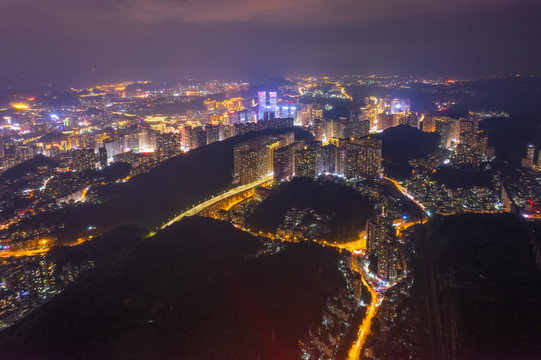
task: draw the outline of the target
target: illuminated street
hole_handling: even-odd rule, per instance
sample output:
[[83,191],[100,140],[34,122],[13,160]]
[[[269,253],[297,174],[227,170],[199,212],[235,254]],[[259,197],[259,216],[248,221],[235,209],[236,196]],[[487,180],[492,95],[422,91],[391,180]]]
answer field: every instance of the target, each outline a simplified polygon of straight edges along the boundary
[[362,277],[363,285],[369,290],[372,298],[371,304],[367,307],[365,317],[362,322],[357,333],[357,339],[349,350],[347,360],[358,360],[360,356],[366,338],[369,334],[372,320],[377,313],[377,310],[382,300],[383,295],[379,293],[376,293],[370,283],[366,281],[364,274],[356,260],[352,262],[354,268]]
[[95,236],[89,236],[84,238],[82,237],[74,241],[66,243],[57,244],[52,241],[48,239],[42,239],[38,241],[39,246],[33,248],[13,250],[0,250],[0,258],[31,256],[39,255],[47,253],[53,247],[58,245],[61,246],[76,246],[81,244],[93,238]]
[[204,210],[209,207],[217,203],[230,197],[266,183],[273,180],[272,174],[249,184],[239,186],[220,195],[214,197],[199,204],[184,212],[174,218],[162,226],[161,225],[161,230],[168,226],[178,221],[184,217],[196,215]]

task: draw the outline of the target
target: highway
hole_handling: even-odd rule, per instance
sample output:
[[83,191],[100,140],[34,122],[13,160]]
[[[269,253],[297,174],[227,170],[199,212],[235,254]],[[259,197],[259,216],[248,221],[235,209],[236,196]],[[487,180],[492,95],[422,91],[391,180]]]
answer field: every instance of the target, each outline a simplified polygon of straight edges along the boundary
[[46,253],[53,247],[57,245],[60,246],[76,246],[81,244],[84,242],[93,238],[93,235],[85,238],[79,238],[73,242],[67,243],[57,244],[53,241],[49,241],[44,239],[45,243],[38,247],[26,249],[12,250],[0,250],[0,258],[18,257],[29,256],[41,255]]
[[245,185],[239,186],[224,193],[220,195],[214,197],[197,205],[186,211],[177,216],[159,228],[162,229],[176,222],[185,217],[189,216],[193,216],[203,211],[207,208],[229,197],[243,192],[250,189],[261,185],[273,179],[273,175],[269,175],[254,182]]
[[366,249],[366,230],[364,230],[359,234],[359,238],[360,239],[345,243],[331,243],[324,241],[323,240],[322,245],[329,246],[339,249],[344,249],[352,253],[357,254],[361,252],[362,250]]
[[425,209],[424,205],[420,204],[417,200],[406,191],[406,189],[395,180],[387,177],[383,177],[390,182],[403,194],[407,197],[413,202],[426,213],[426,209]]
[[[365,317],[358,330],[357,335],[357,340],[351,347],[347,359],[350,360],[358,360],[367,337],[370,333],[371,324],[373,319],[377,313],[377,309],[383,300],[383,292],[392,286],[397,283],[394,283],[387,287],[380,287],[377,293],[375,289],[361,265],[358,262],[354,255],[352,255],[352,264],[355,271],[361,275],[363,283],[370,293],[372,298],[372,303],[368,306]],[[361,239],[359,240],[344,244],[334,245],[336,244],[326,244],[341,249],[346,249],[354,254],[358,254],[365,249],[365,233],[364,230],[361,234]],[[416,224],[418,222],[411,221],[409,222],[395,221],[395,228],[400,231]],[[397,281],[398,283],[402,278]]]
[[382,301],[383,295],[376,293],[370,283],[366,281],[365,277],[364,272],[361,267],[354,258],[352,262],[354,268],[362,277],[362,281],[364,285],[369,291],[372,297],[372,302],[368,307],[363,321],[359,327],[357,334],[357,341],[353,344],[348,353],[347,360],[358,360],[360,356],[366,338],[369,334],[372,320],[377,313],[377,310]]
[[345,88],[343,87],[341,87],[341,90],[342,94],[351,100],[353,100],[353,98],[345,92]]
[[89,186],[84,189],[83,190],[80,198],[75,201],[76,202],[84,202],[86,197],[86,195],[91,186]]

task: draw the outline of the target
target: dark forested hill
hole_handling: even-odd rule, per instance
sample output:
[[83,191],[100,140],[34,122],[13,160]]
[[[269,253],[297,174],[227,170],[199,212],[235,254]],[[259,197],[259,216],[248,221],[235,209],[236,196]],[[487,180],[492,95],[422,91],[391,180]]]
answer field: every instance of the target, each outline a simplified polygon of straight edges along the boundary
[[364,226],[372,210],[372,205],[369,200],[353,189],[333,182],[320,179],[316,181],[308,178],[295,178],[291,181],[281,184],[279,188],[258,206],[248,220],[248,226],[258,230],[274,233],[279,225],[283,223],[285,214],[294,207],[300,210],[307,208],[313,209],[317,214],[330,217],[330,232],[325,236],[325,240],[336,241],[349,241],[357,238],[359,232]]
[[[533,255],[532,239],[540,238],[541,227],[511,214],[464,214],[432,219],[429,223],[423,240],[418,247],[424,270],[417,272],[420,276],[416,286],[422,305],[437,300],[440,308],[439,317],[443,328],[434,332],[434,343],[451,350],[450,340],[457,334],[458,353],[462,359],[539,359],[541,352],[541,311],[539,305],[541,294],[541,273]],[[434,287],[421,275],[433,273]],[[438,316],[432,312],[428,316],[436,325]],[[434,350],[434,355],[445,351],[437,346]]]
[[225,359],[299,359],[298,342],[310,328],[319,323],[328,297],[336,296],[346,286],[338,268],[338,255],[334,250],[307,243],[291,245],[273,255],[256,256],[263,247],[261,241],[227,223],[205,218],[192,217],[185,219],[150,238],[139,240],[111,263],[100,266],[92,277],[76,283],[63,293],[16,325],[0,333],[0,358],[5,359]]

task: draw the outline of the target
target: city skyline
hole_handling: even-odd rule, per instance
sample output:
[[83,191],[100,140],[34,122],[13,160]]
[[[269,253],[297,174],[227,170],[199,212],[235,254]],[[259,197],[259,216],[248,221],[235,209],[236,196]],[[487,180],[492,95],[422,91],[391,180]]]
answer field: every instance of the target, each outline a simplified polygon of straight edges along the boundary
[[0,359],[120,359],[401,360],[537,359],[541,357],[541,178],[541,4],[540,0],[384,0],[373,2],[365,0],[0,0]]

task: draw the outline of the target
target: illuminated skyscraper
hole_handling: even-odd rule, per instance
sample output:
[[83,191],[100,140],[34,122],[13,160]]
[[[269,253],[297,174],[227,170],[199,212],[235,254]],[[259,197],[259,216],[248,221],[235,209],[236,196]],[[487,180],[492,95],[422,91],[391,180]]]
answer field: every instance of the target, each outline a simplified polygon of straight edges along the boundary
[[104,147],[100,147],[98,151],[99,160],[100,166],[102,169],[106,167],[107,163],[107,152],[105,148]]
[[380,114],[380,116],[381,130],[385,130],[395,126],[394,120],[395,122],[395,115],[393,114]]
[[321,173],[322,165],[322,143],[319,141],[315,141],[310,143],[306,144],[305,148],[299,151],[295,155],[295,172],[297,176],[312,177],[317,177]]
[[435,127],[435,131],[440,135],[441,142],[440,140],[440,147],[447,149],[452,146],[451,145],[453,138],[453,124],[452,120],[444,117],[434,118]]
[[273,151],[273,166],[274,178],[276,181],[280,181],[288,177],[293,175],[294,169],[294,151],[290,146],[279,148]]
[[472,150],[466,143],[460,143],[456,145],[455,154],[455,162],[458,164],[473,164],[477,161]]
[[370,124],[369,120],[359,120],[357,121],[348,121],[343,123],[344,125],[343,135],[347,138],[360,138],[369,135],[369,128]]
[[316,142],[317,141],[322,141],[325,131],[325,123],[321,120],[314,120],[313,123],[313,129]]
[[316,120],[323,120],[323,109],[320,105],[316,104],[317,105],[314,105],[310,111],[311,111],[311,121],[313,122]]
[[394,240],[385,240],[378,245],[377,258],[377,273],[378,277],[387,281],[393,281],[397,279],[398,273],[398,264],[399,258],[398,249],[396,245],[396,241]]
[[332,144],[328,144],[322,147],[322,173],[336,173],[337,155],[337,147]]
[[345,136],[345,131],[344,133],[345,128],[344,124],[340,121],[332,120],[328,120],[330,121],[325,121],[325,136],[327,139],[332,138],[344,138]]
[[249,149],[244,151],[239,151],[235,156],[235,161],[236,165],[239,169],[238,173],[240,182],[240,184],[248,184],[257,180],[259,176],[258,175],[258,153],[257,149]]
[[223,139],[223,127],[220,125],[214,125],[206,124],[205,126],[206,138],[206,144],[209,144],[220,141]]
[[478,153],[481,155],[487,155],[488,145],[488,135],[480,135],[479,138],[477,148]]
[[113,140],[110,139],[106,141],[105,140],[104,145],[108,158],[108,162],[114,161],[113,160],[114,156],[115,156],[121,153],[121,148],[120,139],[117,139]]
[[366,228],[367,239],[366,246],[366,251],[367,255],[373,259],[377,256],[377,251],[379,243],[383,241],[387,236],[389,232],[385,230],[391,225],[385,218],[381,216],[377,216],[376,219],[370,219],[367,221]]
[[532,160],[533,162],[534,158],[535,150],[535,146],[533,145],[529,145],[527,149],[527,154],[526,158]]
[[278,112],[277,97],[277,93],[275,92],[269,92],[269,100],[270,112],[273,112],[275,115],[276,116]]
[[311,123],[310,110],[305,110],[300,113],[301,126],[302,125],[303,127],[307,127],[312,124]]
[[234,168],[235,174],[239,179],[241,184],[247,184],[267,175],[273,171],[274,159],[274,152],[278,150],[281,144],[287,144],[289,135],[280,137],[268,136],[260,136],[241,143],[234,146]]
[[192,150],[207,144],[207,137],[206,133],[203,128],[204,127],[198,127],[190,128],[192,127],[187,127],[185,128],[186,134],[186,138],[188,145],[189,150]]
[[477,132],[478,122],[474,119],[468,118],[460,118],[458,122],[459,124],[459,133],[461,138],[463,133],[472,132],[474,133]]
[[412,127],[419,129],[419,125],[420,125],[419,121],[419,117],[413,113],[409,113],[406,118],[406,124]]
[[259,91],[258,94],[258,120],[263,120],[265,111],[267,111],[266,92],[264,91]]
[[287,106],[283,106],[279,107],[279,111],[277,115],[275,116],[278,118],[291,118],[296,119],[297,117],[297,110],[296,106],[292,105],[285,105]]
[[95,158],[93,149],[82,149],[78,150],[75,150],[74,166],[77,171],[90,171],[95,169]]
[[357,139],[349,143],[347,153],[347,162],[346,175],[348,178],[367,177],[378,177],[381,171],[381,157],[382,141],[374,138],[366,137],[367,138]]
[[427,115],[427,116],[424,117],[422,123],[422,131],[425,132],[434,132],[436,131],[436,127],[435,118],[432,116]]
[[522,158],[522,167],[530,169],[534,166],[535,162],[534,164],[535,146],[533,145],[529,145],[527,149],[526,158]]
[[180,151],[180,135],[172,133],[157,134],[157,148],[162,154],[173,155]]

